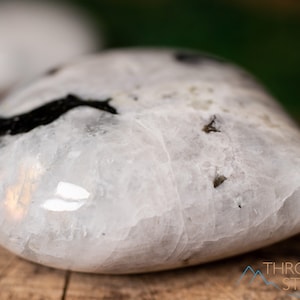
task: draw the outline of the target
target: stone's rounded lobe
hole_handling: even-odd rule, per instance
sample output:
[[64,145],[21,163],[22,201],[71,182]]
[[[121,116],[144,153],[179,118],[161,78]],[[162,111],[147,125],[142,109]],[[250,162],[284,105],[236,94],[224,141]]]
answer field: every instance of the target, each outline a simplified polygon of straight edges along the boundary
[[300,232],[299,202],[300,180],[299,131],[274,100],[256,83],[236,67],[210,59],[200,64],[187,64],[175,59],[176,50],[130,50],[109,51],[61,69],[55,76],[46,76],[25,89],[5,99],[0,105],[2,120],[17,118],[47,106],[59,99],[68,99],[68,94],[82,101],[103,101],[110,98],[109,104],[118,114],[88,106],[78,106],[63,112],[50,122],[39,124],[26,132],[13,135],[9,130],[0,137],[0,223],[0,243],[9,250],[27,259],[50,266],[80,271],[104,273],[128,273],[161,270],[206,262],[250,251]]
[[54,70],[58,70],[57,65],[63,64],[85,53],[90,53],[97,49],[102,43],[97,33],[93,30],[92,25],[85,15],[78,11],[71,5],[64,5],[57,3],[50,3],[43,1],[32,0],[28,1],[13,0],[11,1],[5,1],[0,3],[0,96],[8,91],[29,81],[50,69],[49,74],[53,74]]

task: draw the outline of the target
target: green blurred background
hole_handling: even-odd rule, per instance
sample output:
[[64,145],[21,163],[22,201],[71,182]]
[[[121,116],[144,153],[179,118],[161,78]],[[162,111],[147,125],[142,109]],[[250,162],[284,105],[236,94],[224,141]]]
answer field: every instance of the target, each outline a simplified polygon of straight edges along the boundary
[[262,81],[270,91],[299,122],[300,120],[300,0],[177,0],[90,0],[76,0],[71,2],[76,3],[86,10],[95,21],[95,24],[105,31],[106,39],[106,48],[136,46],[162,46],[185,47],[213,53],[226,58],[246,68]]

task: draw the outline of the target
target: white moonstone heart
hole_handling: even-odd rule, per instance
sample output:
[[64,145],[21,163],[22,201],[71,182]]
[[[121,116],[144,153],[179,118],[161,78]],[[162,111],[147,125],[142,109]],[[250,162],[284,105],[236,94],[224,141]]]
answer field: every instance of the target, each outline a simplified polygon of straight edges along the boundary
[[225,62],[199,54],[172,50],[147,50],[131,49],[105,52],[62,69],[53,75],[44,77],[26,89],[5,99],[0,106],[0,200],[0,244],[20,256],[49,266],[80,271],[107,273],[126,273],[162,270],[206,262],[238,254],[267,245],[300,232],[300,137],[299,130],[267,93],[247,73]]

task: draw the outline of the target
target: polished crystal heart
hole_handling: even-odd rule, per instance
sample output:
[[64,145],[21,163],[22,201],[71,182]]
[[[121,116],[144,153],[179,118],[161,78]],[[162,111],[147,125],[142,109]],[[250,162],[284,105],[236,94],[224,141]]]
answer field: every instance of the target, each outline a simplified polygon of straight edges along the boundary
[[298,129],[266,91],[244,71],[224,61],[200,54],[175,50],[131,49],[107,52],[75,63],[41,79],[22,91],[7,98],[1,103],[0,136],[0,241],[1,245],[22,257],[49,266],[80,271],[104,273],[128,273],[161,270],[207,262],[246,252],[275,242],[300,232],[300,135]]

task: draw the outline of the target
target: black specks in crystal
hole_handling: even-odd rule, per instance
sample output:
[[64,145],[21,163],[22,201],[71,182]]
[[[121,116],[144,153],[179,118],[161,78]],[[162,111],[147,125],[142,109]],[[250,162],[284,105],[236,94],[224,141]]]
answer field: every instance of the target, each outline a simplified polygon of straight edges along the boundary
[[61,68],[59,67],[55,67],[51,69],[50,69],[46,72],[46,76],[53,76],[57,74],[61,71]]
[[223,184],[227,179],[225,176],[221,175],[217,175],[214,180],[213,184],[214,188],[216,188]]
[[212,132],[220,132],[220,130],[216,127],[216,123],[217,119],[216,116],[213,116],[210,122],[211,123],[209,123],[203,127],[203,131],[208,134]]
[[178,52],[174,54],[175,60],[181,63],[184,63],[190,65],[195,65],[208,61],[212,61],[220,63],[224,63],[226,61],[221,58],[209,55],[204,53],[190,52]]

